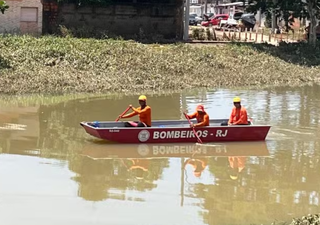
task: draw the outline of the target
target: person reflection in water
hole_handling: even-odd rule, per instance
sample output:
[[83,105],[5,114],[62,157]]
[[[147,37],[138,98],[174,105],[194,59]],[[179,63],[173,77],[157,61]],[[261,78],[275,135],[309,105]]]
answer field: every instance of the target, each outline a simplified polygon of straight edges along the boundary
[[184,164],[184,169],[187,165],[191,165],[193,168],[193,172],[194,176],[200,178],[208,163],[208,162],[207,158],[189,158],[191,159],[187,159]]
[[229,164],[231,169],[230,172],[230,178],[233,180],[237,180],[239,175],[245,167],[246,159],[246,157],[228,157]]
[[126,161],[127,163],[124,162],[124,163],[127,168],[127,170],[132,172],[137,179],[143,179],[144,176],[148,173],[149,169],[150,162],[149,159],[129,159]]

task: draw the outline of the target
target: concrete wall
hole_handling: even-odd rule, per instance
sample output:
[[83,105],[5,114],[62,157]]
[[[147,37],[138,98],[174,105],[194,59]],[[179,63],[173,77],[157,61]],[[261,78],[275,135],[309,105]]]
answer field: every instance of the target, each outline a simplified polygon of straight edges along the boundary
[[74,4],[59,4],[56,25],[63,25],[70,29],[80,29],[84,31],[99,33],[107,32],[113,34],[125,37],[131,37],[142,33],[147,36],[152,35],[161,35],[165,38],[176,38],[181,39],[183,32],[183,0],[172,0],[172,3],[138,3],[116,4],[104,7],[90,6],[84,6],[78,7]]
[[[35,35],[41,34],[42,30],[42,5],[41,0],[6,0],[8,6],[9,4],[9,9],[3,14],[0,13],[0,33],[20,33],[25,34],[27,33]],[[21,18],[21,8],[26,7],[36,8],[37,12],[36,21],[26,21]]]

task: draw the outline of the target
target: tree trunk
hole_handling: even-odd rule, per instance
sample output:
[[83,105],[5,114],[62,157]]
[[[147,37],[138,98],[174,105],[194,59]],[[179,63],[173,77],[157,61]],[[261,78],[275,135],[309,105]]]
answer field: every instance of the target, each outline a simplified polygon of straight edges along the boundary
[[289,12],[285,11],[284,14],[283,18],[284,17],[285,26],[285,30],[288,34],[289,30],[289,27],[290,29],[289,24]]
[[309,40],[308,40],[311,45],[314,46],[316,45],[317,37],[316,31],[318,23],[317,16],[317,9],[315,0],[308,0],[307,3],[308,11],[310,18],[309,36]]
[[189,40],[189,16],[190,4],[190,0],[186,0],[185,2],[185,6],[184,19],[185,19],[184,24],[184,34],[183,38],[185,41]]
[[[272,18],[272,23],[271,21],[272,29],[272,33],[275,33],[275,29],[277,28],[277,19],[275,14],[275,10],[273,8],[272,12],[272,16],[271,14]],[[273,4],[276,5],[277,4],[277,0],[273,0]]]
[[262,10],[260,6],[258,13],[258,27],[261,27],[262,15]]

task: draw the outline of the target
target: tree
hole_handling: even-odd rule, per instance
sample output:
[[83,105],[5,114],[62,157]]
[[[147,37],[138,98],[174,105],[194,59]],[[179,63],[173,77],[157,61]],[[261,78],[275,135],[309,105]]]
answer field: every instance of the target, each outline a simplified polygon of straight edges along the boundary
[[320,14],[319,12],[320,4],[320,0],[302,0],[308,12],[310,21],[309,34],[309,43],[313,45],[314,46],[316,45],[317,37],[317,32],[316,32]]
[[250,3],[251,3],[247,8],[248,11],[254,12],[260,9],[263,13],[267,14],[267,18],[271,18],[272,14],[275,17],[279,17],[283,19],[285,23],[287,31],[289,27],[290,19],[294,18],[298,18],[305,17],[306,15],[301,0],[261,0],[255,1],[251,0]]
[[287,30],[290,22],[290,18],[306,18],[310,19],[310,29],[309,44],[315,45],[317,40],[316,31],[320,14],[319,10],[320,8],[320,0],[249,0],[249,4],[247,10],[251,12],[255,12],[261,9],[261,11],[269,16],[272,14],[278,17],[282,17],[285,22]]
[[246,8],[247,11],[253,13],[255,13],[260,10],[261,13],[266,15],[267,18],[271,18],[273,11],[274,7],[275,8],[272,1],[268,0],[249,0],[248,4]]
[[0,10],[3,15],[4,13],[9,7],[6,3],[5,1],[1,0],[0,1]]

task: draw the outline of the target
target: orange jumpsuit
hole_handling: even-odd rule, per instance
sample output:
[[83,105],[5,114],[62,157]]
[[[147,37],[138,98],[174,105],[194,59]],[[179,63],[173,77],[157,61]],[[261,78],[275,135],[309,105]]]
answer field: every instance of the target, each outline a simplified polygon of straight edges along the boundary
[[210,126],[209,125],[209,115],[206,113],[202,115],[201,115],[197,112],[194,113],[190,115],[188,115],[189,120],[190,119],[192,119],[196,118],[198,123],[193,125],[195,126],[194,127]]
[[149,126],[151,126],[151,107],[147,106],[145,108],[141,109],[141,107],[137,108],[132,108],[133,110],[133,112],[129,114],[122,116],[122,118],[129,118],[135,116],[135,115],[139,115],[139,118],[140,122],[144,123]]
[[228,123],[228,124],[239,125],[247,125],[248,123],[247,111],[246,110],[242,105],[241,108],[239,108],[233,107]]

